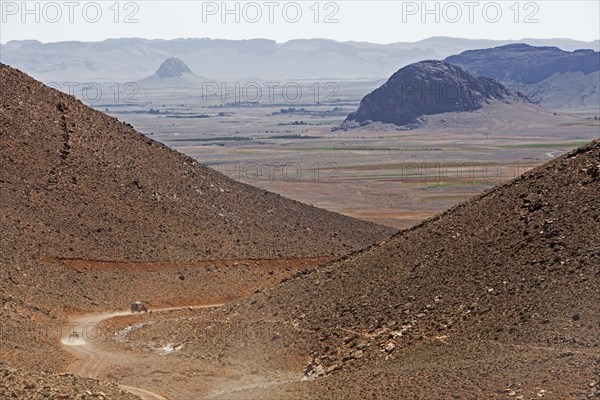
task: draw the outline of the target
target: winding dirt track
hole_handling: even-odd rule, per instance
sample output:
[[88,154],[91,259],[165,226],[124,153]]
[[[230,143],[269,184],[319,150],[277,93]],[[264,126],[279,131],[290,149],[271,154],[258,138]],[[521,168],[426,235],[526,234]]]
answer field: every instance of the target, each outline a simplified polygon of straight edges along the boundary
[[[125,358],[123,355],[105,350],[99,343],[101,338],[98,332],[98,324],[108,319],[120,316],[131,315],[131,311],[118,311],[102,313],[81,315],[71,319],[63,332],[61,341],[65,349],[76,357],[76,361],[69,367],[69,372],[81,376],[91,378],[98,378],[101,372]],[[124,390],[138,396],[144,400],[171,400],[170,398],[162,394],[146,389],[125,385],[119,385]],[[153,309],[153,313],[193,308],[198,309],[218,307],[224,304],[209,304],[211,305],[176,307]],[[71,334],[77,332],[77,337]]]

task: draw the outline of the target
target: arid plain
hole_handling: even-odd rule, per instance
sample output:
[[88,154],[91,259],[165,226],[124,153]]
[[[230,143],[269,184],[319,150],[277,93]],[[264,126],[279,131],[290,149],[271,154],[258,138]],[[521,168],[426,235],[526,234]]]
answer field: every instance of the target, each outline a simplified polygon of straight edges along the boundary
[[402,130],[392,126],[378,124],[346,131],[338,129],[347,115],[357,109],[361,98],[379,85],[380,81],[335,81],[319,82],[290,80],[278,82],[207,82],[201,90],[172,89],[168,96],[157,90],[144,90],[143,85],[126,101],[121,103],[99,102],[90,105],[131,124],[139,131],[235,179],[308,204],[400,229],[407,228],[497,184],[516,178],[521,174],[597,137],[600,121],[596,110],[553,111],[534,105],[519,108],[505,105],[502,113],[495,112],[490,116],[483,110],[470,113],[454,113],[430,117],[427,126],[413,130]]

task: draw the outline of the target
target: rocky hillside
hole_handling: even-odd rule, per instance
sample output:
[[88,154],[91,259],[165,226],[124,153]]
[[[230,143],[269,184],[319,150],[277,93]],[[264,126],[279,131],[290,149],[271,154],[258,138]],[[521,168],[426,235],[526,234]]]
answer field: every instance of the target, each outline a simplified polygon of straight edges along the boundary
[[578,50],[571,52],[565,51],[555,47],[537,47],[526,44],[513,44],[489,49],[469,50],[457,55],[451,56],[445,59],[446,62],[461,66],[476,75],[491,78],[500,81],[510,81],[522,83],[531,83],[540,82],[558,73],[580,72],[586,75],[600,70],[600,52],[592,50]]
[[419,118],[426,115],[432,115],[451,112],[459,112],[479,110],[486,104],[492,101],[502,101],[507,102],[513,99],[517,101],[505,87],[492,79],[484,78],[478,78],[461,68],[442,61],[425,61],[413,64],[399,70],[383,85],[363,98],[357,111],[349,115],[343,125],[344,128],[354,127],[358,125],[373,122],[381,122],[410,127],[419,125]]
[[66,373],[37,375],[25,373],[5,365],[0,364],[0,396],[4,399],[106,399],[135,400],[140,398],[122,390],[115,383],[83,378]]
[[74,98],[50,88],[3,64],[0,68],[0,185],[1,189],[0,248],[3,255],[49,258],[54,257],[120,261],[166,261],[216,259],[309,257],[344,254],[382,239],[392,230],[303,204],[235,181],[138,133],[130,126],[87,107]]
[[86,106],[74,98],[50,88],[14,69],[0,63],[0,292],[0,361],[29,370],[63,371],[69,356],[60,350],[59,333],[67,314],[83,311],[123,309],[133,300],[144,299],[151,307],[225,302],[245,296],[262,287],[274,284],[301,269],[314,267],[326,261],[374,243],[392,234],[395,230],[350,218],[297,202],[235,181],[136,132],[132,127]]
[[448,57],[445,61],[462,67],[478,76],[496,79],[510,87],[520,91],[533,101],[552,108],[597,108],[600,103],[599,81],[600,75],[600,52],[585,49],[568,52],[555,47],[537,47],[524,44],[513,44],[494,48],[466,51],[460,54]]
[[[186,356],[220,353],[230,361],[288,368],[293,364],[308,380],[254,393],[255,398],[323,398],[506,398],[510,396],[562,398],[584,398],[599,394],[600,362],[600,195],[600,140],[595,141],[536,169],[510,183],[491,190],[381,244],[323,268],[296,277],[241,302],[197,319],[165,323],[145,333],[149,337],[186,338]],[[227,319],[227,333],[206,334],[206,326]],[[255,325],[250,321],[266,321]]]

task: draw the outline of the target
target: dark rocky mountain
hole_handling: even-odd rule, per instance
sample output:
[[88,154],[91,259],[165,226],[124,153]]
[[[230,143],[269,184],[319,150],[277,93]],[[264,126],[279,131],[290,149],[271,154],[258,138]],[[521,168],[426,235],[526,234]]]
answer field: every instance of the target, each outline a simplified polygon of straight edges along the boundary
[[155,74],[160,78],[179,77],[187,73],[192,73],[188,66],[181,60],[174,57],[170,57],[165,60],[161,65]]
[[486,49],[466,51],[458,55],[448,57],[445,61],[462,67],[478,76],[496,79],[512,89],[520,91],[532,101],[549,108],[558,109],[564,108],[597,110],[600,106],[600,52],[587,49],[577,50],[570,52],[562,50],[556,47],[537,47],[520,43]]
[[462,67],[478,76],[491,78],[500,81],[510,81],[522,83],[533,83],[540,82],[557,73],[580,72],[586,75],[600,70],[600,53],[593,50],[578,50],[571,52],[565,51],[555,47],[535,47],[527,44],[519,43],[487,49],[471,50],[446,58],[445,61]]
[[479,78],[457,66],[441,61],[430,60],[409,65],[399,70],[383,85],[363,98],[357,111],[349,115],[342,126],[348,128],[362,124],[373,122],[380,122],[412,127],[419,124],[419,118],[426,115],[432,115],[450,112],[472,111],[480,109],[491,101],[502,101],[506,102],[512,99],[522,101],[517,96],[513,96],[509,90],[501,84],[492,79],[486,78]]

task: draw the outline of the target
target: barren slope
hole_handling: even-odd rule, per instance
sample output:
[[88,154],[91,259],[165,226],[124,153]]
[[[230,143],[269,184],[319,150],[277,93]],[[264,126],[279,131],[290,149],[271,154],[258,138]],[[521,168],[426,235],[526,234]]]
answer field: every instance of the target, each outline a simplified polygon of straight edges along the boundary
[[[381,244],[336,263],[303,274],[224,309],[202,314],[196,319],[158,324],[147,332],[138,332],[140,341],[159,335],[165,338],[186,337],[186,356],[226,355],[228,361],[258,368],[293,369],[309,378],[326,377],[315,380],[239,393],[240,398],[457,398],[503,398],[518,395],[557,398],[580,398],[597,393],[600,371],[600,144],[598,140],[532,171],[510,183],[487,192]],[[208,334],[205,328],[220,319],[225,326]]]
[[125,392],[114,383],[97,381],[93,379],[87,379],[64,373],[58,374],[35,375],[27,374],[13,368],[0,364],[0,396],[4,399],[15,398],[30,399],[56,398],[63,399],[76,399],[85,398],[84,396],[91,398],[107,397],[111,399],[132,400],[139,399],[137,397]]
[[141,299],[153,306],[226,301],[248,294],[261,287],[273,284],[300,269],[313,267],[327,260],[371,244],[391,234],[394,230],[309,206],[235,181],[138,133],[130,126],[85,106],[74,98],[47,87],[13,68],[0,64],[0,310],[2,361],[34,368],[59,368],[66,360],[66,354],[53,354],[59,338],[47,328],[61,326],[65,313],[86,310],[122,309],[132,300]]
[[0,133],[0,174],[3,241],[1,247],[5,251],[47,256],[117,260],[171,260],[245,258],[276,258],[339,255],[364,246],[384,237],[390,230],[302,204],[234,181],[136,132],[129,126],[87,107],[72,97],[51,89],[4,64],[0,69],[1,78]]

